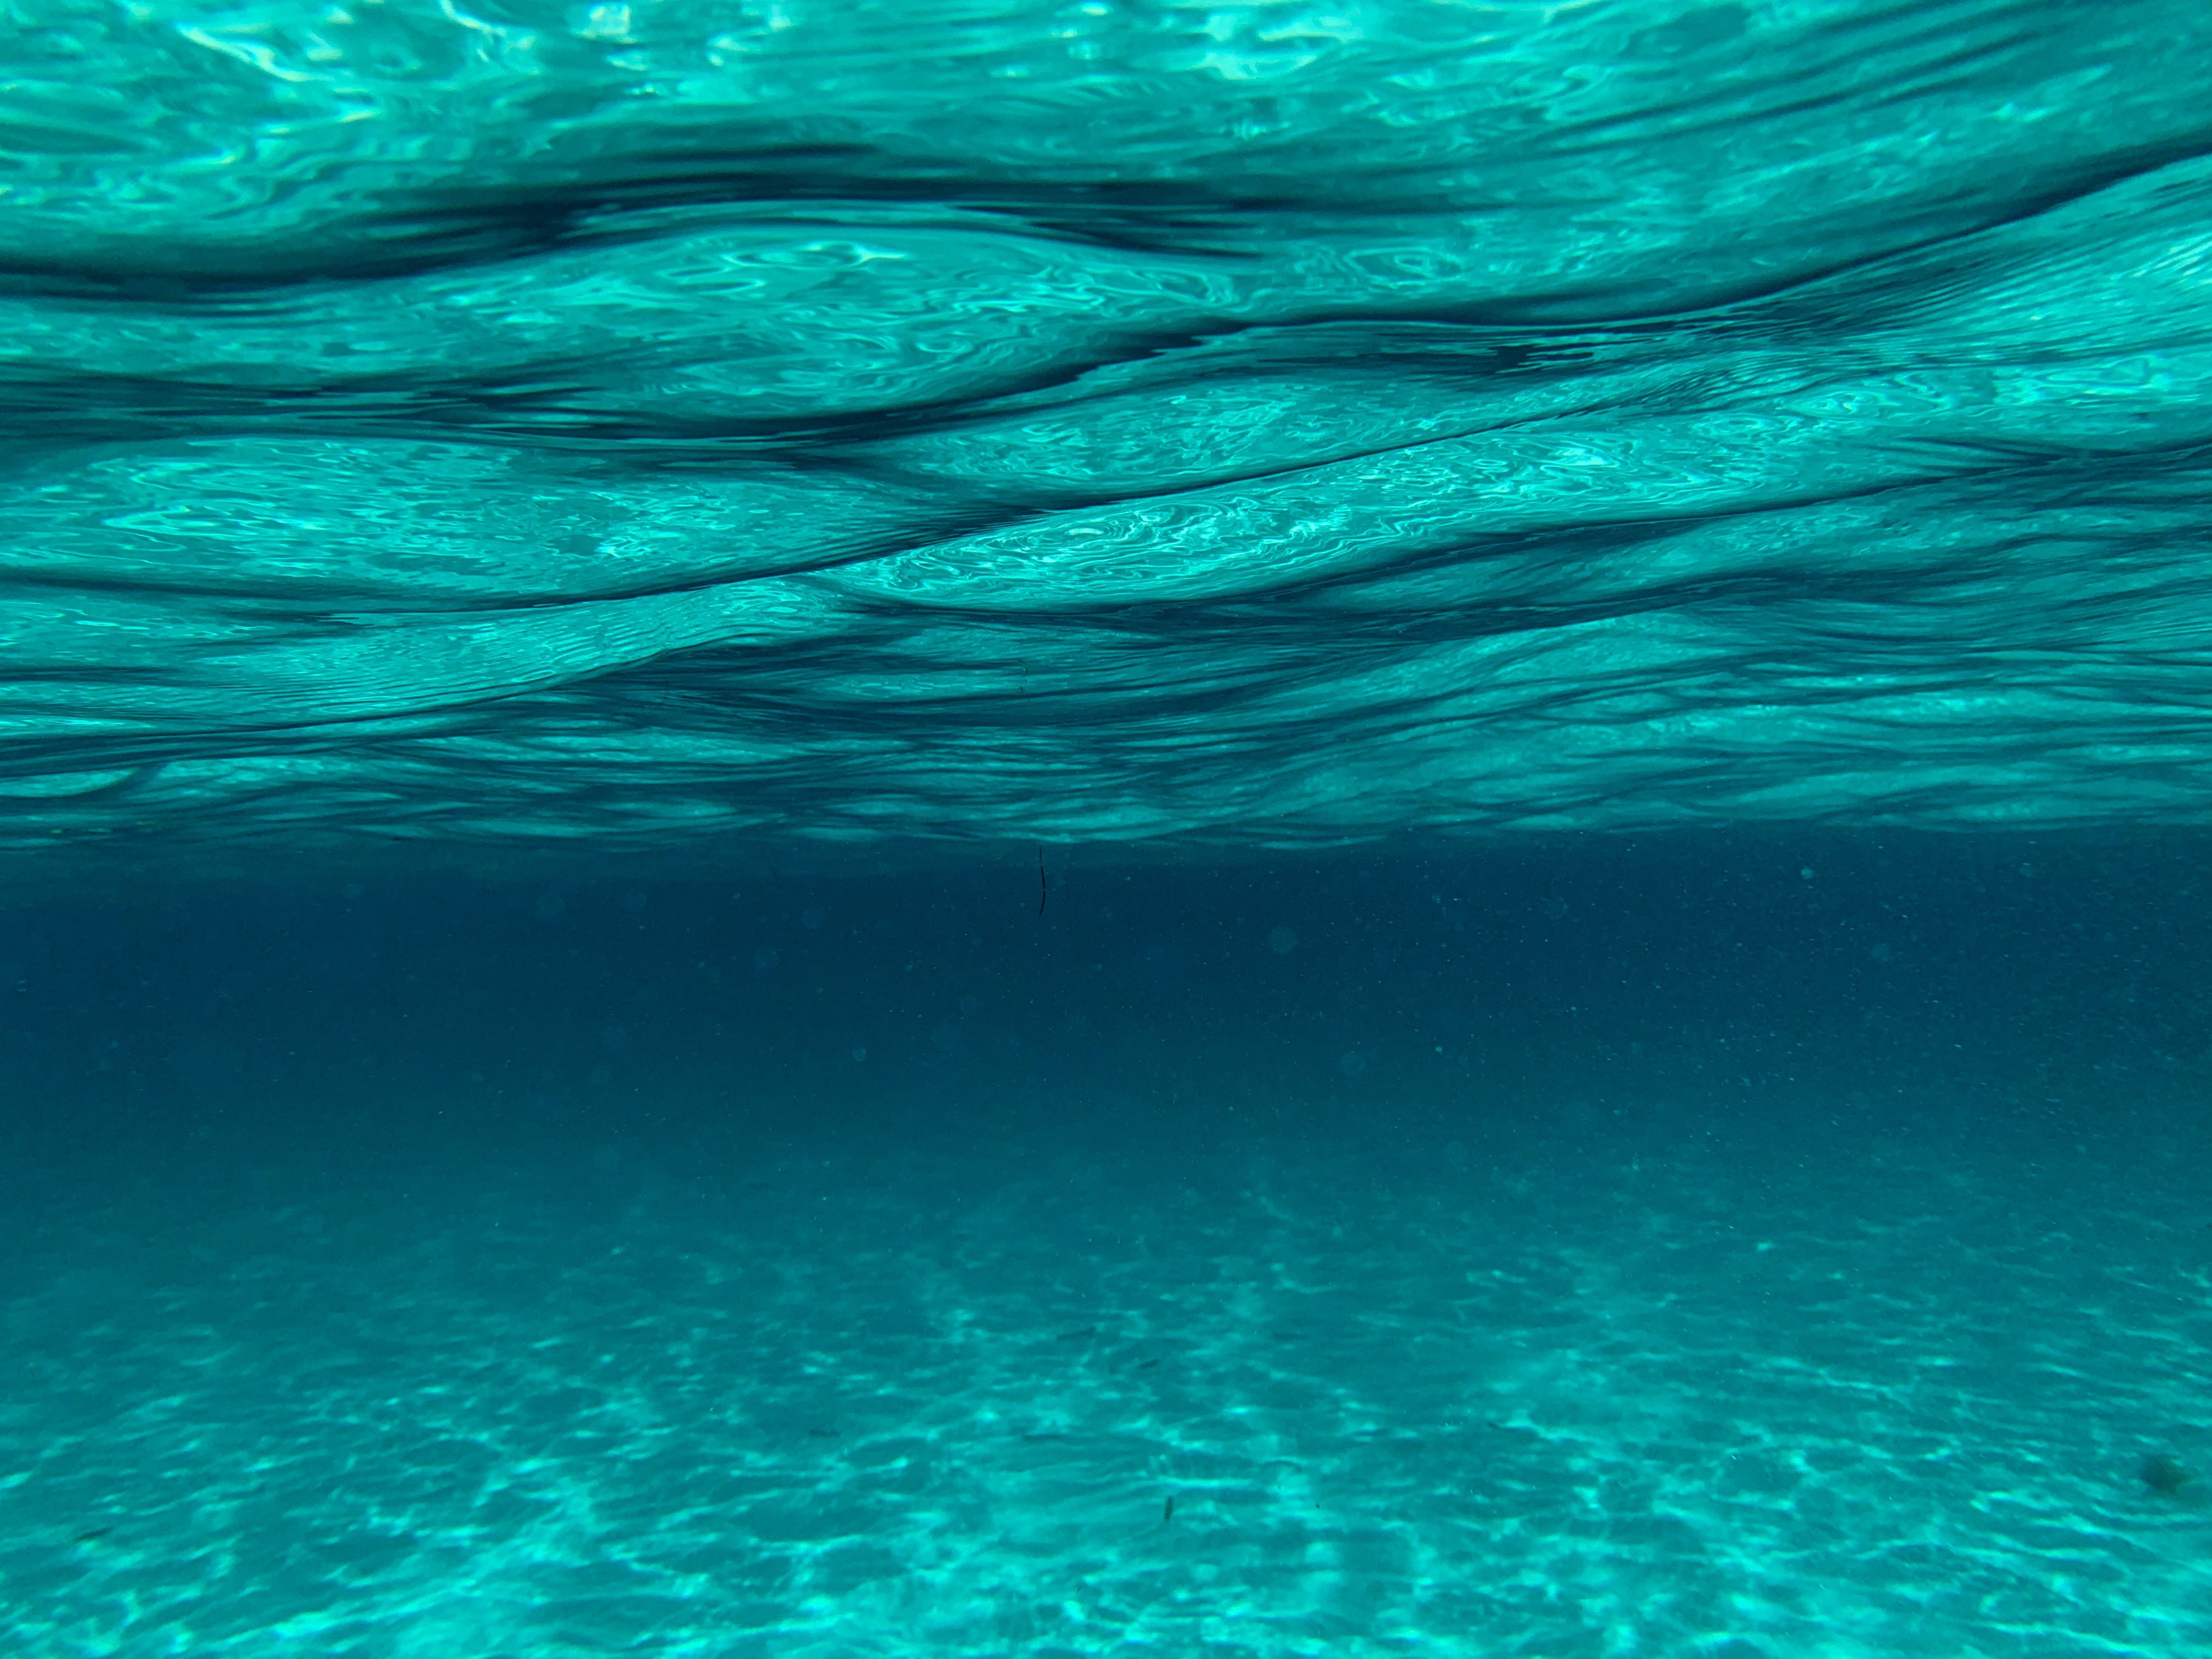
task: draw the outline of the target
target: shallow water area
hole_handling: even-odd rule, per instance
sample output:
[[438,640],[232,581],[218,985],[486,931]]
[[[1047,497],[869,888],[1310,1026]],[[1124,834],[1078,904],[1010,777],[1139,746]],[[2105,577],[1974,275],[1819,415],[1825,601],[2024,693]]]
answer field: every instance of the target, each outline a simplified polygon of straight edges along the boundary
[[1168,1158],[1102,1141],[1077,1153],[1018,1136],[661,1167],[611,1151],[574,1168],[215,1201],[50,1214],[8,1258],[0,1521],[11,1652],[394,1655],[1322,1653],[1790,1655],[2194,1652],[2212,1637],[2212,1499],[2193,1480],[2161,1492],[2142,1473],[2154,1451],[2201,1467],[2211,1256],[2201,1159],[2098,1132],[2027,1125],[1979,1154],[1902,1121],[1838,1127],[1809,1158],[1686,1117],[1664,1158],[1530,1155],[1542,1135],[1422,1144],[1228,1132]]

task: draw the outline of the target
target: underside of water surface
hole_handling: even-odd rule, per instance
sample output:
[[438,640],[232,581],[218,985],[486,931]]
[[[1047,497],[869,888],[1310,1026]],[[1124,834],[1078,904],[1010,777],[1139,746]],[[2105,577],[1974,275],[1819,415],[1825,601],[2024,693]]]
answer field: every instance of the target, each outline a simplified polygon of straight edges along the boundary
[[2169,0],[2004,0],[902,6],[852,1],[30,4],[12,14],[0,163],[0,836],[9,841],[673,844],[704,839],[997,836],[1304,845],[1386,833],[1790,822],[2048,827],[2207,816],[2212,395],[2212,11]]

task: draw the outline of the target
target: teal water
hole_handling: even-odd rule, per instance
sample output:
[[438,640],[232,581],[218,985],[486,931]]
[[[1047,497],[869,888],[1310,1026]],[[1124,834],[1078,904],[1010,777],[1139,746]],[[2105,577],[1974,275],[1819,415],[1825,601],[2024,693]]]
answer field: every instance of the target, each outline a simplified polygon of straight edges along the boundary
[[1478,1140],[1425,1169],[1389,1153],[1181,1155],[1173,1171],[1040,1155],[1034,1142],[936,1155],[708,1160],[680,1182],[636,1182],[605,1158],[597,1207],[515,1193],[283,1206],[40,1243],[44,1285],[9,1285],[13,1409],[0,1444],[30,1464],[1,1495],[11,1650],[33,1659],[93,1654],[497,1656],[1291,1654],[1852,1656],[2191,1654],[2212,1638],[2212,1506],[2139,1477],[2146,1444],[2200,1449],[2212,1252],[2198,1212],[2183,1217],[2063,1146],[2028,1180],[1896,1135],[1871,1154],[1810,1170],[1707,1157],[1525,1165]]
[[1948,826],[2199,820],[2204,793],[2207,116],[2212,17],[2159,0],[1128,6],[362,4],[20,6],[7,52],[0,774],[11,842],[433,838],[443,843],[981,836],[1303,845],[1393,833],[1805,821]]
[[2161,0],[1284,0],[1269,4],[27,1],[0,22],[0,1659],[2194,1659],[2212,1633],[2212,10]]
[[1863,840],[1835,836],[1363,863],[1063,867],[1042,919],[1020,864],[730,884],[137,878],[119,890],[10,898],[0,923],[0,1648],[27,1659],[527,1659],[1380,1655],[2077,1659],[2198,1654],[2212,1637],[2211,910],[2195,843]]

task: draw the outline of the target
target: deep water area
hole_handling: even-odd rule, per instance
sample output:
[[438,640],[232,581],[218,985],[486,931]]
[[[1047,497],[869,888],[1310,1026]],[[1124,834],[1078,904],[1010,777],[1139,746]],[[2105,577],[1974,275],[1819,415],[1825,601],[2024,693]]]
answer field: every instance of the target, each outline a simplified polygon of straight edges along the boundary
[[959,860],[621,881],[580,870],[511,883],[391,872],[184,882],[162,872],[9,896],[1,972],[0,1629],[26,1659],[150,1653],[577,1659],[597,1655],[2187,1655],[2212,1639],[2211,896],[2195,838],[1762,834],[1141,865],[1053,848],[1042,890],[1029,847]]

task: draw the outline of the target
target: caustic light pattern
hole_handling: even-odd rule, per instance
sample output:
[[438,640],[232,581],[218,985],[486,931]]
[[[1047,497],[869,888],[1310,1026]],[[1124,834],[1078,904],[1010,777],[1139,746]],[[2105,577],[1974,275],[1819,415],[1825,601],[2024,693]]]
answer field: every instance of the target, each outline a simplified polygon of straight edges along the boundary
[[1331,842],[1382,832],[1789,820],[1938,825],[2212,817],[2212,9],[2173,0],[1522,3],[896,5],[859,0],[557,5],[534,0],[88,6],[33,0],[9,20],[0,256],[0,842],[147,836],[668,840],[717,833]]

